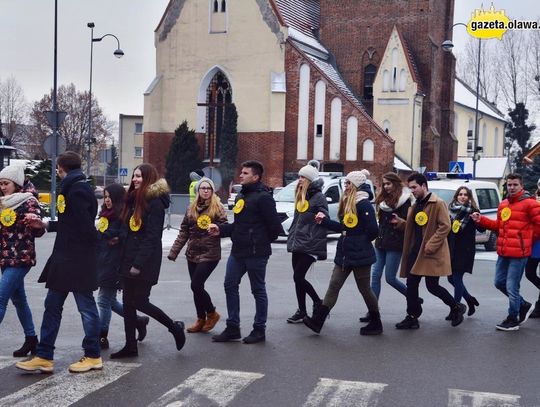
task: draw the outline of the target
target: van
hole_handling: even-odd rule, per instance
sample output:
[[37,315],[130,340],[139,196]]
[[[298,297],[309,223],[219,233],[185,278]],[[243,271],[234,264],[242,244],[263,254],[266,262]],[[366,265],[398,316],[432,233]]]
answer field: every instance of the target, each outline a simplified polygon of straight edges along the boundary
[[[437,173],[427,173],[429,191],[434,193],[448,204],[450,203],[457,189],[461,186],[468,187],[472,192],[474,198],[480,210],[480,213],[492,219],[496,219],[498,206],[501,201],[501,197],[497,186],[494,182],[472,180],[470,174],[459,174],[463,177],[457,178],[451,178],[457,174]],[[484,245],[486,251],[492,251],[496,250],[496,244],[497,236],[495,232],[487,230],[483,232],[477,232],[476,237],[476,243]]]

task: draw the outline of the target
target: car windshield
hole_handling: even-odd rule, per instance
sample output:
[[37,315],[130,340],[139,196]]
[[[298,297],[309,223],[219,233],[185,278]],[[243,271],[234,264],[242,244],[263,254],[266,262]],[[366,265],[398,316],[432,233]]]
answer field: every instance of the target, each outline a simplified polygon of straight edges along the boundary
[[295,192],[297,181],[294,181],[281,189],[281,190],[274,195],[274,198],[276,202],[294,202],[295,200]]
[[448,204],[451,202],[453,197],[455,193],[455,190],[445,189],[429,188],[429,191],[433,193],[443,200]]

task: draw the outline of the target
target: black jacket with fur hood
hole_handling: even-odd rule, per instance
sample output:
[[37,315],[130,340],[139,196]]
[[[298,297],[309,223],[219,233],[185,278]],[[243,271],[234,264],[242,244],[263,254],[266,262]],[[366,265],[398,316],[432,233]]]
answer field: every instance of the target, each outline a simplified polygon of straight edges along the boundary
[[[162,258],[162,236],[165,213],[165,209],[169,207],[170,200],[169,193],[169,187],[165,179],[160,179],[150,186],[146,192],[147,206],[142,216],[140,227],[137,231],[130,228],[129,220],[134,211],[134,202],[128,202],[127,205],[131,205],[128,220],[124,222],[124,227],[128,230],[121,263],[121,277],[144,280],[153,285],[157,284],[159,276]],[[132,266],[140,270],[140,274],[136,276],[132,276],[129,272]]]

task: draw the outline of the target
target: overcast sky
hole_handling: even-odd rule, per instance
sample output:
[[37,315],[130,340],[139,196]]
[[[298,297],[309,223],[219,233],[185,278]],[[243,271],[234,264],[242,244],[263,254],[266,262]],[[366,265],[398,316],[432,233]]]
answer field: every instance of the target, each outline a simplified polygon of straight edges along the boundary
[[[118,120],[118,114],[143,114],[143,93],[154,77],[155,67],[154,31],[166,7],[168,0],[58,0],[59,25],[58,32],[58,85],[73,82],[79,90],[89,89],[90,30],[86,24],[91,21],[95,23],[94,36],[101,36],[110,32],[118,37],[125,55],[122,59],[115,58],[112,53],[116,48],[116,41],[109,37],[94,45],[93,91],[106,114],[111,120]],[[28,102],[33,102],[51,90],[53,77],[54,0],[0,0],[0,80],[13,75],[23,88]],[[537,19],[540,13],[537,0],[495,0],[493,5],[498,9],[505,9],[508,16],[512,18]],[[455,0],[455,22],[467,22],[473,10],[483,3],[486,8],[490,5],[490,0]],[[460,52],[467,37],[464,27],[457,26],[454,30],[455,51]]]

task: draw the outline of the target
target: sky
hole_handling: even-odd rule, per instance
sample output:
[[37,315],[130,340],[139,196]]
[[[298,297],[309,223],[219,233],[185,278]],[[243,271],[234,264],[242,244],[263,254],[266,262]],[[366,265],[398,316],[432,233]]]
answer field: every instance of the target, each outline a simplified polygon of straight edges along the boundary
[[[119,59],[112,56],[117,44],[114,38],[108,37],[94,45],[93,78],[93,92],[110,120],[118,120],[119,114],[143,114],[143,94],[155,75],[155,58],[154,33],[169,0],[58,0],[58,85],[73,82],[79,90],[87,90],[89,86],[90,58],[90,29],[86,27],[88,22],[95,22],[94,38],[109,33],[116,35],[125,54],[123,58]],[[53,76],[54,0],[0,0],[0,80],[13,75],[22,87],[28,103],[39,99],[52,88]],[[505,9],[508,16],[512,18],[538,19],[540,12],[537,0],[497,0],[493,2],[496,9]],[[467,23],[472,12],[483,4],[486,9],[492,3],[479,0],[455,0],[455,11],[454,22]],[[455,52],[463,50],[468,35],[464,27],[458,26],[454,28]],[[441,2],[448,0],[435,0]]]

